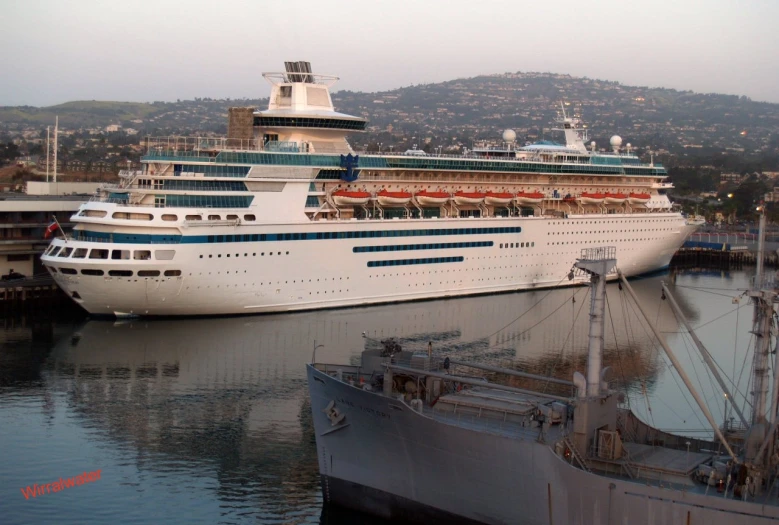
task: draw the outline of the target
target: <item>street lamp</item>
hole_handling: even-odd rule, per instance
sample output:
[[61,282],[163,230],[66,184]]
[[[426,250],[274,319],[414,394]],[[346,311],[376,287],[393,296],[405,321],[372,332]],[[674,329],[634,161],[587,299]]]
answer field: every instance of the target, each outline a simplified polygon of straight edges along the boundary
[[382,143],[383,142],[378,142],[378,152],[381,153]]

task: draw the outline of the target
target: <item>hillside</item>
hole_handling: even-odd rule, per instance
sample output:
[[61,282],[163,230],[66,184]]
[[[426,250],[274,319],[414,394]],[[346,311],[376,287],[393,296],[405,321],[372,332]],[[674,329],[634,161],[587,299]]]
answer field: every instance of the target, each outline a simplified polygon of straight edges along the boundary
[[[504,128],[515,128],[521,141],[556,138],[549,130],[560,100],[571,103],[570,109],[581,111],[599,147],[605,147],[611,135],[618,134],[638,147],[679,152],[730,152],[748,154],[775,154],[779,148],[779,104],[756,102],[744,97],[624,85],[614,82],[554,74],[517,72],[407,87],[378,93],[342,91],[332,94],[338,111],[364,116],[370,121],[368,134],[353,137],[352,143],[375,149],[380,141],[385,149],[391,145],[397,150],[415,145],[430,150],[439,147],[471,147],[475,139],[497,139]],[[12,136],[25,131],[38,131],[53,123],[57,114],[64,129],[102,129],[114,123],[147,134],[226,132],[226,110],[231,106],[267,107],[267,100],[225,100],[198,99],[186,101],[141,103],[82,101],[43,108],[25,107],[0,107],[0,131]]]

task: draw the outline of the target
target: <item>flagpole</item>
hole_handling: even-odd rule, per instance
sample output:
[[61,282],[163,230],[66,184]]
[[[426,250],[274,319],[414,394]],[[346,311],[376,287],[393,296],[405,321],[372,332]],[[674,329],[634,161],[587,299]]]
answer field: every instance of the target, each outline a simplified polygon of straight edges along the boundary
[[52,215],[53,220],[54,220],[57,225],[57,228],[65,241],[67,241],[67,237],[64,231],[61,226],[56,217],[56,215]]

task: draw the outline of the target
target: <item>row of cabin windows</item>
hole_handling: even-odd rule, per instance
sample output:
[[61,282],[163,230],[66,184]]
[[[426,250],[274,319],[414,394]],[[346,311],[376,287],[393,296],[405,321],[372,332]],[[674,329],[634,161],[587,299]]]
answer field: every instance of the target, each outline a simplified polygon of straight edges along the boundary
[[522,242],[520,243],[510,243],[500,244],[500,248],[502,249],[507,248],[517,248],[534,247],[535,242]]
[[[152,250],[137,250],[133,251],[116,249],[112,250],[95,248],[90,250],[86,248],[75,248],[64,246],[53,246],[44,254],[52,257],[56,257],[80,259],[92,259],[105,260],[109,259],[109,254],[111,260],[152,260]],[[172,260],[175,255],[175,250],[154,250],[154,256],[155,260]]]
[[[156,215],[149,213],[126,212],[116,212],[112,214],[112,219],[129,220],[152,221]],[[78,215],[90,217],[103,218],[108,214],[105,210],[84,209]],[[179,220],[179,215],[166,213],[161,215],[162,221],[174,222]],[[199,221],[204,220],[203,214],[186,214],[184,220],[191,221]],[[256,221],[256,216],[253,214],[243,214],[243,221],[250,222]],[[221,214],[207,214],[207,220],[223,220]],[[239,215],[233,214],[229,214],[225,216],[225,220],[240,220]]]
[[252,234],[236,235],[209,235],[206,240],[210,243],[236,242],[316,240],[395,237],[424,236],[468,235],[487,234],[521,233],[522,227],[494,227],[490,228],[468,228],[446,229],[422,229],[418,230],[356,231],[301,233]]
[[460,256],[455,257],[448,257],[426,258],[413,259],[395,260],[370,261],[366,264],[369,267],[402,266],[406,265],[429,264],[447,263],[460,262],[464,262],[464,257]]
[[[251,255],[256,258],[257,252],[253,252]],[[268,256],[273,256],[274,252],[268,252]],[[240,253],[236,253],[234,257],[241,257]],[[267,254],[261,251],[260,256],[264,256]],[[278,251],[276,255],[282,255],[282,251]],[[213,254],[209,254],[207,258],[213,258]],[[221,258],[223,254],[217,254],[217,258]],[[286,251],[284,255],[289,255],[290,251]],[[231,257],[231,254],[227,253],[225,257]],[[243,256],[248,257],[248,253],[244,253]],[[199,258],[204,258],[204,255],[200,255]]]
[[[139,270],[136,277],[158,277],[162,274],[166,277],[177,277],[182,275],[181,270],[165,270],[163,273],[158,270]],[[58,272],[68,275],[75,275],[79,273],[73,268],[62,267],[58,269],[52,266],[46,266],[53,274]],[[134,272],[130,270],[108,270],[107,275],[113,277],[132,277]],[[107,273],[101,269],[82,269],[80,272],[82,275],[95,276],[103,276]]]

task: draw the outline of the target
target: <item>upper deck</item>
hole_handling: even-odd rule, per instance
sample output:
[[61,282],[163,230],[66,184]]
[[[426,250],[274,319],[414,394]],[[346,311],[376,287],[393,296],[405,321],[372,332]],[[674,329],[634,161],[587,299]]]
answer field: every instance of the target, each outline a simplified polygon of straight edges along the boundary
[[[634,155],[600,153],[594,154],[574,154],[543,149],[528,150],[522,158],[489,158],[472,152],[462,155],[440,154],[429,154],[424,156],[400,154],[381,154],[356,152],[356,169],[497,172],[522,173],[542,173],[572,175],[621,175],[655,177],[667,177],[665,167],[657,163],[643,163]],[[143,163],[184,163],[188,164],[305,166],[325,168],[343,168],[342,156],[338,154],[312,153],[305,142],[291,141],[263,143],[260,139],[232,139],[225,137],[191,137],[171,136],[144,139],[143,147],[147,153],[141,159]]]

